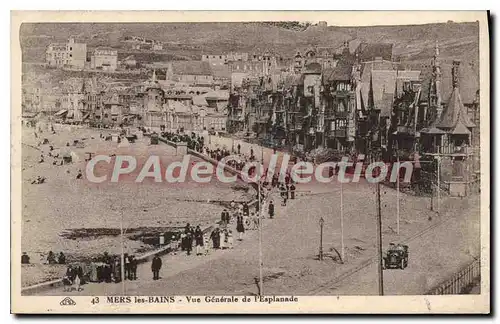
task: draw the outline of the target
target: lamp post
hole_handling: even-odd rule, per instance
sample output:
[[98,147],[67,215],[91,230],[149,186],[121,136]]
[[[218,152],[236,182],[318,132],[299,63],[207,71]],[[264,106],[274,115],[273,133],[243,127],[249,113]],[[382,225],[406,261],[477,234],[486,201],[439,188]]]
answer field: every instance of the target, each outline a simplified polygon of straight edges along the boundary
[[324,220],[322,216],[319,221],[320,229],[320,238],[319,255],[319,260],[322,261],[323,259],[323,232]]

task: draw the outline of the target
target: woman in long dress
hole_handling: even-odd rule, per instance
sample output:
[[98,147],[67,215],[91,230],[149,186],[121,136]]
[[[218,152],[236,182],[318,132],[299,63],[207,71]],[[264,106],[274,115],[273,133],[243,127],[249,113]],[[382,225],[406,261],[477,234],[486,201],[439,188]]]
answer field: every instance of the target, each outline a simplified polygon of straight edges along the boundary
[[229,230],[227,235],[228,245],[227,243],[228,248],[232,249],[233,247],[233,235],[232,230]]
[[220,245],[221,249],[226,249],[227,247],[227,230],[225,229],[224,228],[221,232],[220,241]]

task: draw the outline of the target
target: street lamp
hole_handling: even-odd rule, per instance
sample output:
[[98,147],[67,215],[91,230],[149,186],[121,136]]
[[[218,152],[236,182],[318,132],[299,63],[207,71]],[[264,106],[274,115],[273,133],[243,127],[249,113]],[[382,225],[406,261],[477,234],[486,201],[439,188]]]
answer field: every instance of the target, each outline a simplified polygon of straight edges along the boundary
[[320,229],[320,238],[319,255],[319,260],[322,261],[323,259],[323,232],[324,220],[322,216],[319,221]]

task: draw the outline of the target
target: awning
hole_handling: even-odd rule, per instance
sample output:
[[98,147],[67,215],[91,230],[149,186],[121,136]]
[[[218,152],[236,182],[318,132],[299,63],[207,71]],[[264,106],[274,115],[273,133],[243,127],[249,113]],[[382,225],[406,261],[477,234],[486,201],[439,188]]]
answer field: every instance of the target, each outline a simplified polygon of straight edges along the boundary
[[68,112],[67,116],[65,117],[69,118],[73,118],[74,116],[74,112]]
[[84,115],[83,120],[85,120],[89,118],[90,117],[90,113],[86,113],[88,114]]
[[57,116],[61,116],[69,111],[67,110],[63,109],[59,111],[54,115]]

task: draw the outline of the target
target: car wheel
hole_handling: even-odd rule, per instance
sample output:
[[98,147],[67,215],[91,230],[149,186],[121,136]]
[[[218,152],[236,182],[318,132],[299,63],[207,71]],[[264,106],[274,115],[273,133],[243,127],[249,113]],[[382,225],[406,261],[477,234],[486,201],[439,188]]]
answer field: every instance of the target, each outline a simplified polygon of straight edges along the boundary
[[403,271],[405,267],[405,262],[404,257],[401,261],[400,269],[401,268]]

